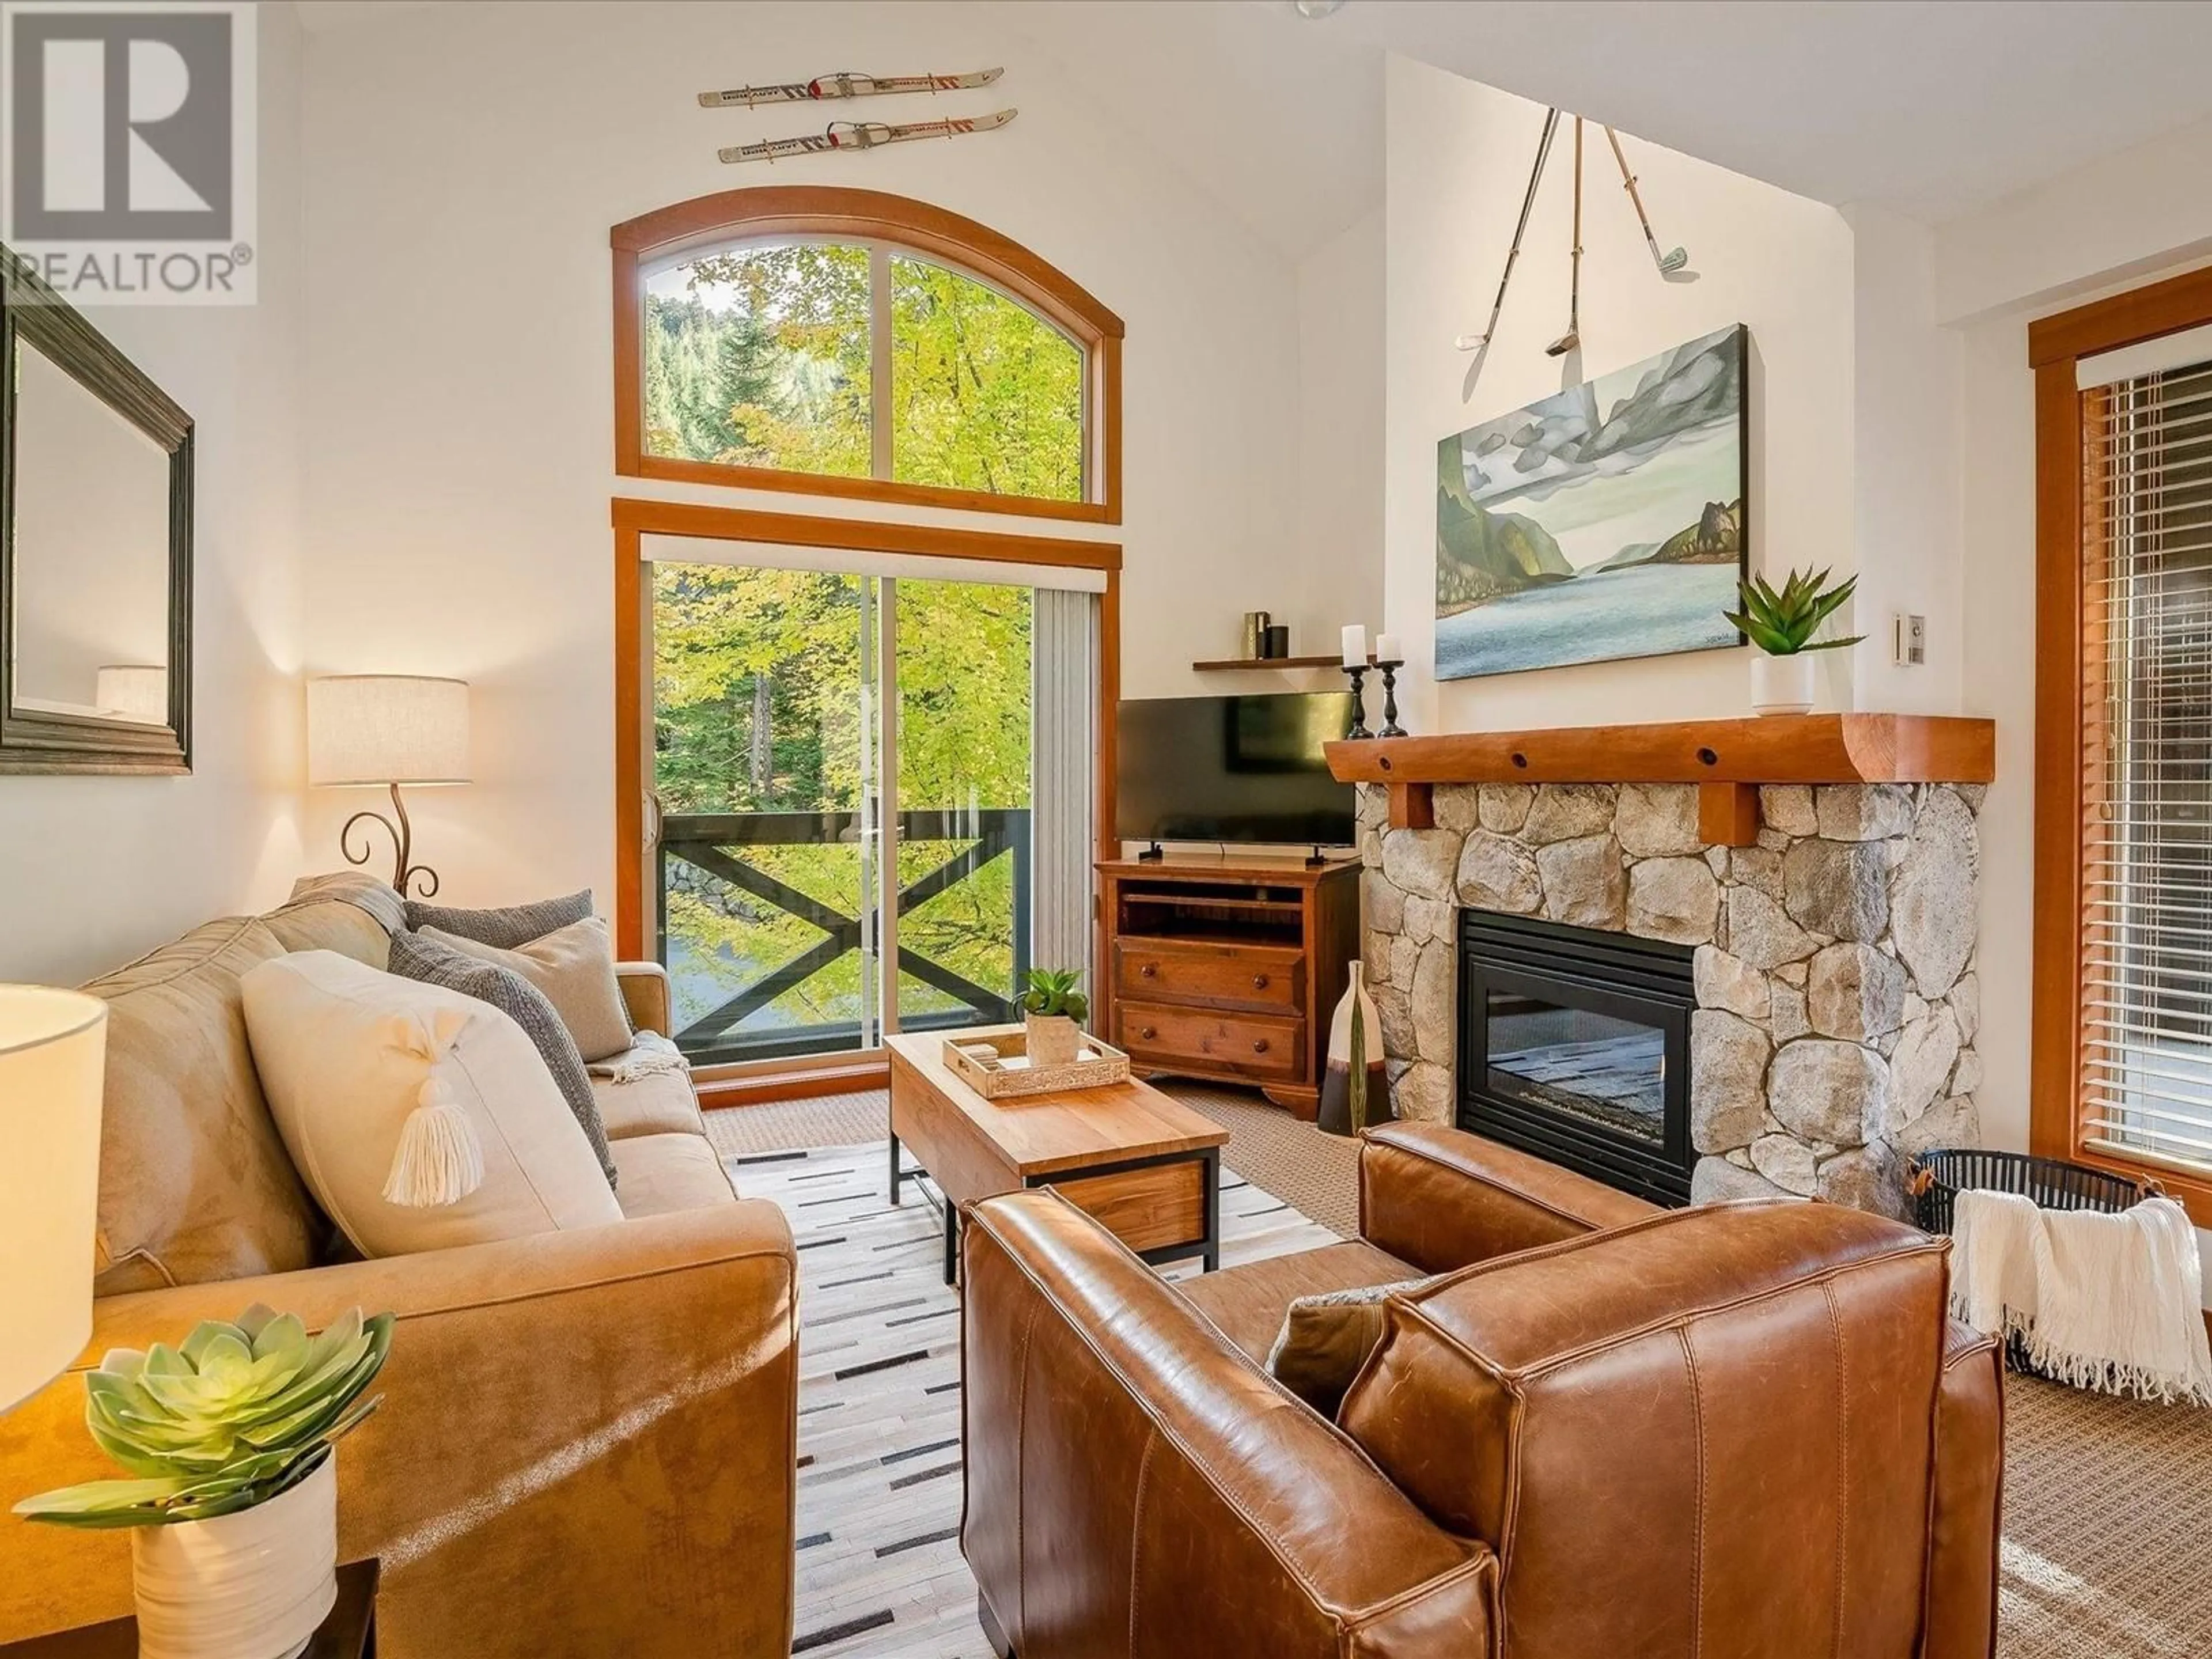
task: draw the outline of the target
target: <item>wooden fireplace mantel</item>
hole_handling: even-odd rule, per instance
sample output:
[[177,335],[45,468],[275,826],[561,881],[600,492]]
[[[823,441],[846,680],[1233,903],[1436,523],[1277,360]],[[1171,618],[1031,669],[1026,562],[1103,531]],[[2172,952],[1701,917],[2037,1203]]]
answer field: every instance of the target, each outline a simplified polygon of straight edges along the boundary
[[1995,722],[1979,718],[1853,713],[1337,741],[1326,745],[1331,770],[1339,781],[1383,784],[1389,790],[1390,822],[1395,828],[1432,828],[1434,785],[1478,783],[1677,783],[1699,786],[1701,833],[1711,845],[1749,845],[1757,838],[1760,784],[1988,783],[1995,771]]

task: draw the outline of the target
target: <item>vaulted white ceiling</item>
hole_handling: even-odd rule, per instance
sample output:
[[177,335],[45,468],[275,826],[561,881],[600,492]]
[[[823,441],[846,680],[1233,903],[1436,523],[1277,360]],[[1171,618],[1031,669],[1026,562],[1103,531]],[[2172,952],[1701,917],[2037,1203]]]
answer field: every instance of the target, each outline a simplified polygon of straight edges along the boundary
[[1936,223],[2105,155],[2212,116],[2212,5],[2165,0],[1792,0],[1788,4],[1686,0],[1643,4],[1564,0],[1534,6],[1517,0],[1354,0],[1322,25],[1544,102],[1557,102],[1702,158],[1829,204],[1871,203]]
[[[1287,0],[943,0],[1005,32],[1009,64],[1026,55],[1050,68],[1290,259],[1301,258],[1380,202],[1383,167],[1382,58],[1393,51],[1544,102],[1553,102],[1820,201],[1877,204],[1936,223],[2087,162],[2212,116],[2212,5],[2189,0],[1350,0],[1334,16],[1310,21]],[[314,33],[404,19],[413,7],[390,0],[324,0],[301,8]],[[773,65],[793,75],[847,65]],[[856,20],[854,60],[866,57]],[[859,64],[887,73],[911,65]]]

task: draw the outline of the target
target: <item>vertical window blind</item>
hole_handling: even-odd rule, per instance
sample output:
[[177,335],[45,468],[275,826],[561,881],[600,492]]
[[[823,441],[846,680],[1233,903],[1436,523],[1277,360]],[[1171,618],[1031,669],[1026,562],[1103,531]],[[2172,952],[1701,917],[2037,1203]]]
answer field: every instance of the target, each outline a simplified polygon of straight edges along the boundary
[[2212,362],[2202,362],[2095,385],[2083,392],[2083,957],[2081,1134],[2087,1148],[2193,1172],[2212,1172]]

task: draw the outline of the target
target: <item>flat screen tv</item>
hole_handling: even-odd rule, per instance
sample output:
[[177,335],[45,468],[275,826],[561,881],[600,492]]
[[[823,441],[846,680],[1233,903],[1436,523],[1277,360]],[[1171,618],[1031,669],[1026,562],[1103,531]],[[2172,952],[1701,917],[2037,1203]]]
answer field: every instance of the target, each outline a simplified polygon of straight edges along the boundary
[[1142,699],[1119,704],[1116,834],[1122,841],[1195,841],[1320,845],[1349,845],[1356,839],[1354,787],[1335,781],[1329,774],[1322,745],[1347,733],[1352,720],[1352,701],[1349,691],[1316,694]]

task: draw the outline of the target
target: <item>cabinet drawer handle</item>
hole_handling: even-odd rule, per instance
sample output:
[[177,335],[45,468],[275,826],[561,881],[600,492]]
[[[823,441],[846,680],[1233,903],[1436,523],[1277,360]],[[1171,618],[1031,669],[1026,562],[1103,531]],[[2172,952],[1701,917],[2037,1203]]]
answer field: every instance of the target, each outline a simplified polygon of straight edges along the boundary
[[1157,1032],[1154,1027],[1147,1025],[1140,1029],[1139,1034],[1140,1039],[1148,1041],[1154,1039],[1157,1036]]
[[1253,1044],[1253,1051],[1258,1054],[1264,1054],[1269,1049],[1269,1041],[1264,1037],[1255,1041]]
[[1141,977],[1152,978],[1157,976],[1158,970],[1157,964],[1151,963],[1146,963],[1140,965],[1139,972]]
[[1270,979],[1267,974],[1260,973],[1254,975],[1252,983],[1255,989],[1264,990],[1269,986]]

